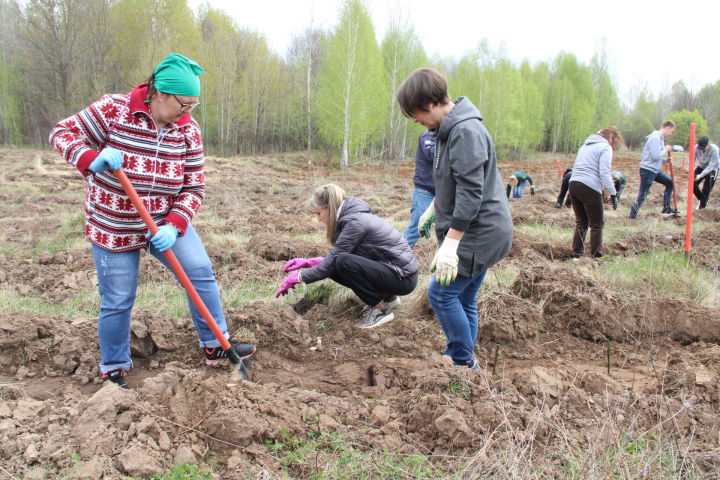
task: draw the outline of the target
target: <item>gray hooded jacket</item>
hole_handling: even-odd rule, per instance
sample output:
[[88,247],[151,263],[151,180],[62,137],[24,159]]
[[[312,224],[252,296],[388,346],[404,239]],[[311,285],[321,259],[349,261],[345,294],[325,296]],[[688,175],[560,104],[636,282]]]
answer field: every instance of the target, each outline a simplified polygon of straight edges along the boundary
[[436,233],[439,242],[443,241],[450,227],[465,232],[458,248],[459,266],[458,272],[461,277],[473,278],[508,255],[511,247],[513,226],[509,205],[497,166],[494,145],[489,133],[481,121],[482,117],[470,100],[459,96],[454,107],[438,128],[435,160],[433,172],[436,189],[435,206],[437,222]]
[[419,268],[419,263],[404,237],[386,221],[372,214],[369,205],[362,200],[348,195],[342,204],[336,226],[333,247],[320,264],[302,271],[301,275],[303,282],[307,284],[327,278],[333,275],[335,271],[335,261],[339,253],[349,253],[367,258],[388,266],[401,278],[407,277],[417,272]]
[[570,182],[580,182],[599,193],[604,189],[608,191],[610,195],[615,195],[616,191],[611,174],[611,166],[613,153],[612,148],[607,139],[600,135],[592,134],[587,139],[585,143],[578,151],[571,175]]

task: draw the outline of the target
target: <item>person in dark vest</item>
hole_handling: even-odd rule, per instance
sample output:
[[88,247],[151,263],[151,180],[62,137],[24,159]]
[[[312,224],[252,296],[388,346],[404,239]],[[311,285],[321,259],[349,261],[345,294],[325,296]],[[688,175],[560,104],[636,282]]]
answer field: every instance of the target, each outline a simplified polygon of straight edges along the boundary
[[350,289],[366,304],[357,325],[361,328],[372,328],[380,326],[394,319],[393,307],[399,303],[399,296],[407,295],[415,289],[418,281],[419,263],[404,237],[386,221],[372,214],[369,205],[361,199],[347,195],[343,189],[334,184],[328,184],[316,189],[308,201],[308,205],[326,227],[326,238],[333,248],[323,257],[290,259],[282,270],[289,273],[283,280],[275,296],[279,297],[301,283],[309,284],[328,278]]

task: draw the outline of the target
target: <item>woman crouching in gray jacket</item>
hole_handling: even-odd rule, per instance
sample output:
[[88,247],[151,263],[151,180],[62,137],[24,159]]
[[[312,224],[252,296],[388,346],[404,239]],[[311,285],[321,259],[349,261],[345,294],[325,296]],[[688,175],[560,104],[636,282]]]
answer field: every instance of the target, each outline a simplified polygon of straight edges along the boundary
[[285,294],[301,282],[308,284],[327,278],[351,289],[366,305],[357,326],[361,328],[374,328],[390,321],[395,317],[391,308],[399,302],[398,296],[410,294],[417,287],[419,263],[403,236],[386,221],[372,214],[369,205],[364,201],[346,194],[343,189],[334,184],[328,184],[316,189],[307,204],[313,209],[321,222],[325,223],[327,240],[333,247],[326,256],[308,259],[298,258],[289,260],[282,271],[292,272],[283,280],[280,289],[275,293],[276,298]]
[[604,224],[604,210],[603,203],[610,203],[614,198],[616,191],[611,173],[613,149],[618,142],[622,142],[622,138],[617,128],[611,126],[589,136],[584,145],[579,150],[572,171],[569,184],[569,191],[576,221],[576,226],[572,243],[573,257],[578,258],[584,255],[586,234],[589,226],[591,230],[590,239],[590,254],[596,258],[602,256],[602,231]]

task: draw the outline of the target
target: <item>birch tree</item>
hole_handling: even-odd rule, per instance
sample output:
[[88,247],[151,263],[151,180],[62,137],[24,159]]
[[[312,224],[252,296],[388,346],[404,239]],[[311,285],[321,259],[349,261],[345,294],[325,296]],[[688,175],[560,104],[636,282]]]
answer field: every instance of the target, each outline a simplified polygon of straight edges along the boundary
[[388,99],[387,87],[384,81],[382,56],[375,39],[374,29],[365,5],[359,0],[346,0],[343,4],[338,25],[324,47],[319,79],[319,86],[315,114],[321,136],[328,145],[341,149],[340,169],[348,168],[351,151],[353,155],[366,146],[377,136],[384,121],[388,102],[379,99]]

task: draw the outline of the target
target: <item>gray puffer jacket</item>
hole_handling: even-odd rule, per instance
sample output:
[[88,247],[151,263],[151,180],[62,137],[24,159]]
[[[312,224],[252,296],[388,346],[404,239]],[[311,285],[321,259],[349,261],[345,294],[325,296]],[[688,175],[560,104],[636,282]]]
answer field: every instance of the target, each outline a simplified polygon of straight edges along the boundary
[[437,217],[436,230],[438,242],[442,242],[450,228],[465,232],[457,251],[459,259],[458,275],[472,279],[508,255],[512,242],[513,224],[508,202],[497,166],[494,144],[476,107],[466,97],[458,97],[454,107],[438,128],[434,172],[436,195],[434,202]]
[[419,262],[409,247],[405,238],[392,226],[386,221],[372,214],[369,205],[364,201],[349,195],[343,202],[336,225],[335,236],[332,249],[325,257],[323,262],[311,268],[302,271],[302,282],[309,284],[329,277],[334,274],[335,260],[339,253],[350,253],[367,258],[388,266],[401,278],[407,277],[417,272],[419,268]]

